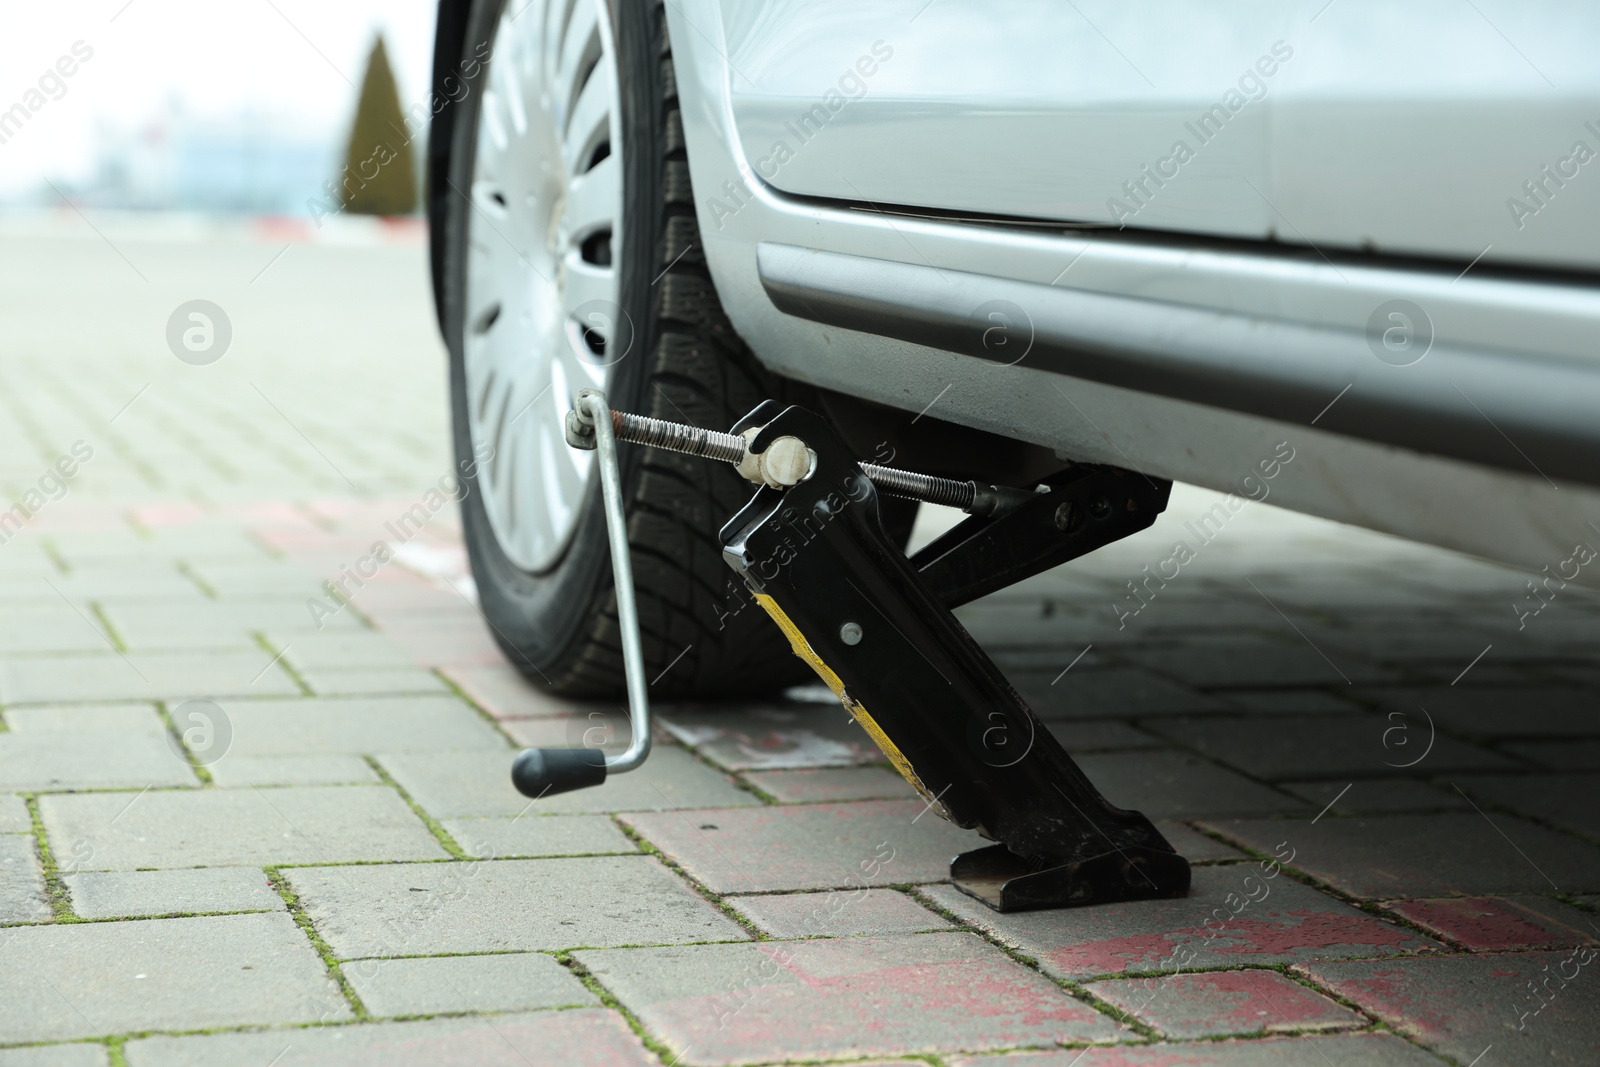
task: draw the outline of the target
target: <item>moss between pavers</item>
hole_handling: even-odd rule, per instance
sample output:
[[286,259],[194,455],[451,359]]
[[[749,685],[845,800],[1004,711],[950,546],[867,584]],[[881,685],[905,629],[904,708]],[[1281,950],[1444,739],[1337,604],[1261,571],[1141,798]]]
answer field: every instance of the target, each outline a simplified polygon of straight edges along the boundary
[[290,677],[301,690],[304,696],[318,696],[303,676],[285,657],[289,646],[279,649],[275,649],[264,632],[253,631],[250,635],[260,647],[274,656],[268,668],[276,664]]
[[[1003,944],[983,931],[976,929],[915,891],[920,885],[909,883],[888,883],[878,888],[901,891],[955,924],[957,930],[973,933],[994,946],[1016,962],[1041,975],[1074,998],[1151,1040],[1159,1038],[1158,1033],[1129,1014],[1095,997],[1079,984],[1046,975],[1035,959]],[[642,851],[653,856],[689,883],[691,887],[753,935],[756,941],[776,941],[739,913],[718,894],[701,884],[655,846],[612,813],[612,817],[624,834],[637,843]],[[558,959],[573,969],[608,1006],[613,1006],[629,1020],[629,1024],[644,1036],[636,1020],[575,960],[569,959],[569,954],[578,949],[570,949],[558,954]],[[942,1061],[928,1054],[892,1057],[916,1059],[936,1064]],[[671,1064],[664,1047],[645,1039],[648,1046]],[[793,1063],[846,1061],[812,1061],[784,1061]],[[820,936],[803,940],[830,939]],[[948,933],[952,931],[933,931],[929,933]],[[883,1059],[882,1055],[865,1059]]]
[[760,799],[764,804],[776,806],[783,803],[771,794],[745,779],[742,773],[734,773],[732,777],[734,782],[738,787]]
[[174,568],[195,584],[206,597],[215,601],[221,599],[217,590],[212,586],[185,561],[180,559],[173,562]]
[[447,689],[470,707],[507,741],[508,746],[517,747],[517,743],[504,728],[504,724],[489,711],[475,700],[454,680],[437,668],[432,668],[430,672],[440,679]]
[[[1466,951],[1463,946],[1393,912],[1382,909],[1379,902],[1359,899],[1303,870],[1282,864],[1279,868],[1293,879],[1354,908],[1391,924],[1411,931],[1426,939],[1438,941],[1457,951]],[[1198,830],[1246,853],[1246,861],[1253,859],[1259,862],[1277,862],[1276,858],[1249,846],[1228,840],[1221,834],[1202,829]],[[1275,968],[1288,965],[1271,965]]]
[[178,751],[182,753],[185,761],[204,787],[214,786],[214,780],[208,768],[199,762],[194,754],[182,740],[181,734],[172,718],[168,700],[156,700],[156,712],[164,724],[170,740],[175,744]]
[[666,1067],[675,1067],[679,1062],[672,1050],[648,1032],[634,1013],[626,1007],[608,990],[578,961],[570,955],[577,949],[568,949],[554,954],[557,961],[570,970],[579,981],[599,998],[603,1006],[618,1013],[650,1052],[655,1054]]
[[[1039,973],[1071,994],[1104,1014],[1111,1016],[1152,1041],[1164,1040],[1157,1031],[1123,1010],[1102,1001],[1079,983],[1057,978],[1044,973],[1037,960],[1000,942],[983,930],[966,925],[961,918],[918,892],[915,896],[932,910],[989,942],[1017,962]],[[1281,962],[1269,964],[1208,967],[1204,971],[1267,969],[1276,971],[1289,979],[1329,998],[1369,1020],[1371,1016],[1353,1001],[1332,991],[1324,989],[1290,971],[1290,963]],[[1324,1031],[1307,1029],[1238,1035],[1217,1035],[1189,1040],[1181,1043],[1260,1039],[1268,1037],[1325,1035]],[[1165,976],[1169,970],[1153,971],[1127,971],[1090,976],[1084,983],[1115,979]],[[1346,1031],[1350,1033],[1389,1032],[1426,1051],[1422,1044],[1378,1019],[1368,1027]]]
[[372,1017],[351,984],[341,971],[332,949],[320,935],[299,899],[277,867],[270,866],[263,869],[269,884],[283,900],[296,925],[305,933],[324,965],[330,978],[336,983],[358,1020],[366,1020]]
[[968,924],[960,917],[917,890],[923,887],[918,884],[902,887],[919,902],[956,925],[957,929],[971,933],[988,942],[1014,961],[1038,974],[1076,999],[1100,1013],[1111,1017],[1127,1028],[1153,1040],[1160,1036],[1157,1032],[1130,1014],[1104,1001],[1087,990],[1084,983],[1057,978],[1045,972],[1037,959],[1007,945],[986,931]]
[[70,574],[73,568],[51,538],[47,536],[40,539],[39,548],[57,567],[62,574]]
[[43,873],[47,900],[57,921],[70,921],[76,918],[71,911],[70,896],[48,840],[39,807],[37,794],[24,794],[24,801],[30,816],[36,853]]
[[608,813],[610,817],[622,833],[636,844],[642,852],[655,857],[665,867],[686,881],[693,890],[753,936],[753,940],[762,941],[773,940],[723,899],[721,895],[714,892],[687,873],[684,869],[630,826],[620,820],[617,813]]
[[393,789],[423,823],[444,849],[456,860],[469,860],[478,859],[465,852],[438,820],[428,813],[411,796],[373,756],[367,755],[362,757],[383,783]]
[[90,604],[90,611],[100,623],[105,635],[116,650],[125,653],[129,651],[126,641],[114,625],[100,602],[95,601]]

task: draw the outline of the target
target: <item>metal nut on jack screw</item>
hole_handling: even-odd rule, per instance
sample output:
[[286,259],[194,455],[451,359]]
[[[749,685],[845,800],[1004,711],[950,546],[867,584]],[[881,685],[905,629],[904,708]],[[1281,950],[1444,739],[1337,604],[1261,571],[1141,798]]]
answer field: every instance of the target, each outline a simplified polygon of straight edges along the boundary
[[1100,497],[1095,499],[1088,507],[1092,515],[1097,518],[1103,518],[1111,512],[1111,505],[1109,500],[1104,497]]
[[842,625],[840,629],[840,639],[847,645],[853,646],[859,644],[863,636],[862,628],[858,623],[851,621]]
[[739,472],[749,480],[773,488],[787,488],[807,481],[815,468],[817,457],[799,437],[783,436],[771,442],[763,453],[749,454],[738,466]]

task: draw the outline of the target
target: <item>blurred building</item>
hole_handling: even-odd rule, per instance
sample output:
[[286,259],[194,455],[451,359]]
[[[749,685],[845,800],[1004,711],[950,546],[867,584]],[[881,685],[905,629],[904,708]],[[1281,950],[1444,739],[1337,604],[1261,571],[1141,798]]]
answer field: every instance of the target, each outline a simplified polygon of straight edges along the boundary
[[341,162],[342,132],[325,126],[318,129],[295,117],[247,112],[224,116],[193,114],[173,103],[160,115],[131,128],[101,126],[93,176],[64,190],[85,205],[106,208],[192,211],[209,213],[304,214],[308,198],[322,198],[324,183],[333,178]]

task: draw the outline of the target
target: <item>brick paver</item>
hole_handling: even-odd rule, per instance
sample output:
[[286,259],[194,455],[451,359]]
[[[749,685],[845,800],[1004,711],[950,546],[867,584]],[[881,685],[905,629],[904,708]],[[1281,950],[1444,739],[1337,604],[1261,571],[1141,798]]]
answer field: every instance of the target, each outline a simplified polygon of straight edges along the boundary
[[417,667],[389,667],[383,668],[332,669],[300,670],[299,675],[312,692],[324,696],[395,695],[445,693],[449,691],[447,684],[434,672]]
[[1296,970],[1367,1010],[1405,1034],[1465,1065],[1493,1046],[1497,1061],[1515,1066],[1592,1062],[1600,1024],[1600,982],[1595,981],[1596,950],[1586,947],[1569,951],[1410,960],[1323,963],[1300,966]]
[[1222,636],[1200,641],[1130,648],[1124,654],[1132,661],[1198,687],[1245,686],[1334,685],[1346,682],[1378,681],[1395,677],[1394,670],[1351,655],[1336,655],[1330,658],[1302,642],[1292,641],[1292,635],[1271,644]]
[[814,767],[836,767],[885,762],[887,758],[838,705],[798,704],[785,707],[758,707],[737,710],[669,709],[663,712],[663,725],[680,741],[727,770],[767,770]]
[[410,794],[435,817],[516,816],[526,811],[543,815],[600,813],[636,810],[668,810],[709,805],[760,805],[759,797],[736,786],[721,774],[676,747],[659,746],[640,770],[626,775],[611,776],[598,788],[545,797],[533,802],[516,792],[510,781],[511,752],[413,754],[382,757],[381,763]]
[[928,882],[946,879],[951,857],[986,844],[975,832],[962,830],[925,811],[921,800],[725,809],[696,809],[626,815],[623,821],[715,892],[733,893],[861,887],[873,884]]
[[1596,915],[1548,897],[1522,896],[1518,897],[1469,897],[1394,901],[1386,906],[1392,913],[1435,934],[1458,943],[1472,951],[1500,951],[1570,947],[1600,941]]
[[892,889],[862,889],[819,893],[773,894],[727,897],[725,901],[764,932],[776,938],[899,934],[951,928],[953,923],[909,897]]
[[271,653],[261,649],[249,651],[219,651],[201,654],[156,652],[120,656],[111,652],[32,659],[0,660],[0,700],[8,704],[164,699],[181,700],[194,697],[298,695],[301,691],[292,678],[273,662]]
[[1594,694],[1577,686],[1529,685],[1513,686],[1499,685],[1480,687],[1378,688],[1362,694],[1385,709],[1412,714],[1425,707],[1439,725],[1462,735],[1487,737],[1526,738],[1593,735]]
[[1323,995],[1270,970],[1241,969],[1206,973],[1185,973],[1145,979],[1121,979],[1091,983],[1086,987],[1097,997],[1133,1015],[1163,1035],[1174,1038],[1197,1038],[1272,1032],[1343,1030],[1366,1026],[1366,1019]]
[[1181,684],[1135,668],[1086,668],[1081,665],[1064,674],[1059,674],[1058,670],[1036,674],[1018,671],[1015,684],[1033,709],[1044,718],[1072,719],[1102,716],[1109,704],[1120,714],[1160,715],[1227,709],[1223,701]]
[[1199,832],[1186,823],[1173,820],[1158,820],[1154,824],[1171,846],[1193,864],[1241,858],[1244,854],[1237,849],[1210,836]]
[[[289,638],[291,629],[317,630],[309,614],[302,603],[246,601],[208,602],[186,605],[129,603],[107,605],[103,611],[128,649],[140,651],[173,651],[200,648],[233,648],[260,647],[252,634],[266,631]],[[348,632],[362,625],[352,612],[320,619],[327,632]],[[90,650],[104,649],[103,643],[84,647]]]
[[320,698],[290,701],[222,700],[217,702],[233,723],[233,744],[229,754],[242,757],[340,753],[489,751],[504,752],[506,740],[461,700],[448,696],[399,696],[391,697]]
[[1354,710],[1352,702],[1338,691],[1293,687],[1258,690],[1240,690],[1220,689],[1214,691],[1218,697],[1225,699],[1231,704],[1254,714],[1289,715],[1314,714],[1335,714]]
[[674,1052],[696,1064],[717,1065],[742,1063],[763,1050],[770,1059],[810,1059],[1047,1045],[1066,1040],[1114,1040],[1123,1035],[1111,1021],[970,933],[944,933],[913,936],[580,952],[575,955],[606,987],[613,989]]
[[[165,738],[168,729],[152,704],[104,704],[100,705],[79,705],[16,707],[7,711],[6,720],[11,732],[61,734],[146,733]],[[56,737],[62,748],[76,748],[77,743],[86,739],[75,737]]]
[[501,1012],[597,1005],[600,999],[551,956],[538,953],[502,953],[498,954],[362,960],[344,964],[340,969],[368,1011],[377,1016],[412,1016],[479,1011]]
[[108,1049],[102,1044],[75,1043],[65,1044],[26,1046],[0,1051],[0,1067],[106,1067],[110,1062]]
[[[1396,723],[1376,714],[1355,715],[1183,720],[1154,722],[1150,729],[1181,742],[1233,768],[1265,780],[1390,774],[1422,753],[1421,724],[1414,754],[1395,744],[1401,735],[1389,732]],[[1510,759],[1451,737],[1437,737],[1426,757],[1427,774],[1435,774],[1515,767]]]
[[1193,753],[1172,750],[1088,754],[1078,758],[1079,764],[1112,803],[1137,810],[1150,817],[1186,819],[1223,813],[1258,814],[1301,811],[1310,807],[1305,801],[1249,779]]
[[146,731],[98,730],[37,732],[22,730],[0,735],[0,789],[31,792],[70,788],[140,788],[150,786],[186,786],[198,783],[186,761],[177,755],[165,734]]
[[369,631],[320,631],[312,634],[302,635],[288,634],[268,634],[268,643],[283,653],[288,662],[301,671],[327,669],[411,666],[412,659],[383,634]]
[[12,795],[0,795],[0,833],[28,833],[32,830],[31,820],[25,804],[21,797]]
[[1153,734],[1125,722],[1114,720],[1049,719],[1044,719],[1047,730],[1072,754],[1106,751],[1149,749],[1165,747],[1166,742]]
[[300,864],[445,857],[449,855],[413,811],[390,789],[367,787],[293,787],[276,789],[198,790],[49,795],[41,799],[40,808],[49,841],[62,855],[89,853],[79,869],[126,870],[163,867]]
[[0,1042],[15,1043],[102,1036],[109,1033],[152,1030],[181,1030],[349,1019],[354,1015],[301,931],[286,913],[142,920],[113,923],[18,927],[6,932],[7,1008],[0,1016]]
[[1197,868],[1187,898],[1138,902],[1112,908],[998,914],[948,885],[934,886],[921,891],[935,904],[1038,961],[1045,972],[1072,980],[1124,972],[1167,973],[1187,969],[1269,964],[1302,959],[1381,956],[1430,951],[1438,944],[1398,925],[1373,917],[1278,873],[1268,880],[1255,864]]
[[1562,740],[1558,741],[1539,741],[1505,745],[1507,751],[1537,766],[1558,770],[1600,770],[1600,742],[1580,740]]
[[273,1062],[274,1067],[325,1067],[334,1063],[351,1067],[650,1067],[657,1062],[617,1014],[597,1008],[568,1011],[541,1012],[489,1018],[385,1023],[359,1027],[177,1037],[153,1037],[128,1043],[128,1067],[256,1067]]
[[1426,1052],[1390,1034],[1376,1033],[1347,1036],[1318,1036],[1242,1041],[1209,1042],[1179,1045],[1165,1044],[1054,1052],[1020,1052],[997,1057],[951,1059],[952,1067],[1280,1067],[1285,1064],[1331,1067],[1438,1067],[1439,1061]]
[[284,874],[334,953],[341,958],[567,949],[579,946],[743,940],[749,937],[741,927],[687,887],[652,856],[621,856],[473,862],[466,864],[393,864],[295,868]]
[[43,872],[36,858],[32,840],[19,834],[0,837],[0,923],[34,921],[49,918],[52,912],[46,893]]
[[1459,810],[1471,810],[1471,801],[1445,784],[1427,782],[1411,778],[1371,779],[1309,782],[1283,782],[1279,788],[1304,798],[1320,811],[1326,808],[1330,814],[1386,814]]
[[[424,249],[415,239],[282,244],[224,228],[218,240],[169,241],[150,223],[62,215],[66,235],[0,218],[0,513],[10,508],[77,439],[95,456],[0,552],[0,1067],[308,1067],[313,1064],[607,1065],[856,1062],[974,1067],[1258,1067],[1588,1062],[1595,1044],[1594,942],[1600,941],[1600,828],[1591,803],[1600,766],[1599,596],[1571,583],[1520,631],[1510,610],[1535,576],[1252,504],[1134,616],[1111,608],[1214,496],[1180,485],[1157,527],[957,612],[1110,801],[1145,812],[1196,869],[1189,898],[1000,916],[944,883],[951,854],[984,843],[934,816],[818,685],[753,702],[659,705],[655,752],[644,768],[594,789],[530,802],[508,783],[517,746],[579,743],[598,720],[620,746],[627,726],[616,704],[559,698],[506,662],[477,612],[453,506],[401,544],[387,527],[453,468]],[[226,306],[236,347],[206,368],[171,360],[159,331],[176,302],[201,294]],[[381,539],[396,555],[341,606],[323,588]]]
[[1326,818],[1314,824],[1288,820],[1237,820],[1211,824],[1221,835],[1262,852],[1272,853],[1277,842],[1290,841],[1295,851],[1294,866],[1353,896],[1367,899],[1530,892],[1552,889],[1576,892],[1600,890],[1600,849],[1513,816],[1452,812],[1426,816],[1410,814],[1381,818]]
[[465,666],[448,666],[441,669],[441,673],[493,716],[502,719],[526,717],[553,717],[573,714],[573,703],[542,690],[504,660],[492,664]]
[[1458,784],[1476,799],[1559,825],[1594,840],[1600,839],[1600,813],[1592,801],[1600,787],[1600,773],[1543,773],[1534,775],[1464,776]]
[[227,757],[207,766],[214,785],[221,787],[375,784],[381,781],[379,775],[365,759],[355,754],[306,754],[294,756],[272,756],[260,757],[244,756],[230,752]]
[[859,767],[814,768],[791,770],[752,770],[742,776],[747,782],[781,802],[839,801],[907,798],[915,796],[915,791],[901,776],[885,765]]
[[89,871],[66,875],[64,881],[70,895],[73,913],[84,918],[122,918],[204,913],[276,910],[284,908],[284,901],[261,871],[249,868],[219,868],[125,871]]
[[506,858],[637,852],[638,848],[609,817],[598,815],[549,816],[528,814],[523,816],[479,818],[444,819],[442,825],[468,855],[480,858]]

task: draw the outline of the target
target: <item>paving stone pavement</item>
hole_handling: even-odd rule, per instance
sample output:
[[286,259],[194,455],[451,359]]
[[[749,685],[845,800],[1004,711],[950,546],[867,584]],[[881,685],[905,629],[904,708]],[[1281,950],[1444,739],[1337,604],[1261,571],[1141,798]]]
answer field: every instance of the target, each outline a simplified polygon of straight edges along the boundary
[[1600,890],[1600,848],[1512,815],[1475,812],[1450,812],[1431,815],[1399,814],[1384,818],[1366,816],[1326,820],[1314,825],[1283,819],[1213,821],[1209,827],[1240,845],[1264,852],[1275,848],[1273,842],[1292,841],[1295,867],[1355,898],[1371,900],[1463,894],[1497,894],[1546,889],[1579,893]]
[[996,913],[945,884],[923,890],[925,899],[1038,962],[1043,970],[1063,979],[1078,981],[1125,972],[1157,974],[1200,968],[1271,964],[1303,959],[1384,956],[1433,951],[1438,943],[1392,921],[1373,916],[1285,876],[1250,865],[1226,865],[1196,868],[1190,893],[1185,898],[1143,901],[1112,908],[1086,908],[1068,912]]
[[1345,1067],[1435,1067],[1442,1061],[1390,1034],[1381,1032],[1347,1036],[1212,1042],[1185,1044],[1158,1043],[1145,1046],[1125,1046],[1112,1049],[1090,1047],[1081,1051],[1041,1052],[1019,1052],[996,1057],[948,1059],[951,1067],[1197,1067],[1278,1067],[1283,1064]]
[[764,932],[776,938],[913,933],[929,930],[953,928],[952,922],[893,889],[862,889],[819,893],[769,894],[724,897],[725,901]]
[[659,1062],[618,1015],[598,1008],[492,1017],[369,1024],[357,1027],[177,1037],[158,1036],[129,1042],[126,1047],[128,1067],[255,1067],[270,1063],[277,1067],[329,1067],[334,1064],[368,1067],[646,1067]]
[[1592,973],[1600,953],[1588,946],[1568,951],[1449,958],[1298,965],[1294,969],[1416,1040],[1466,1064],[1493,1048],[1497,1061],[1513,1065],[1593,1063],[1600,1019],[1600,984]]
[[1600,941],[1600,929],[1594,916],[1555,898],[1534,896],[1502,897],[1457,897],[1398,901],[1387,906],[1397,915],[1437,936],[1453,941],[1472,951],[1505,951],[1576,946]]
[[1242,969],[1223,971],[1177,974],[1150,979],[1118,979],[1087,984],[1087,989],[1097,997],[1134,1016],[1168,1038],[1198,1038],[1257,1033],[1338,1030],[1364,1027],[1364,1018],[1327,997],[1270,970]]
[[349,958],[569,949],[581,946],[745,940],[746,932],[652,857],[641,855],[498,861],[488,860],[462,864],[376,864],[296,868],[284,874],[335,956]]
[[340,970],[368,1010],[375,1016],[415,1016],[476,1011],[517,1011],[595,1005],[600,998],[552,956],[538,953],[501,953],[497,954],[365,960],[344,964]]
[[[597,789],[529,803],[508,785],[509,761],[520,744],[576,744],[597,725],[614,747],[627,739],[618,709],[559,698],[506,663],[478,613],[453,506],[400,533],[393,527],[451,471],[442,354],[429,308],[425,251],[413,231],[344,230],[339,242],[275,242],[237,225],[177,241],[153,225],[76,218],[35,227],[0,226],[0,738],[0,1067],[343,1064],[730,1065],[851,1062],[869,1067],[1047,1067],[1589,1063],[1600,1034],[1600,828],[1593,802],[1600,764],[1600,598],[1569,585],[1520,631],[1516,611],[1531,575],[1252,504],[1134,614],[1128,583],[1169,554],[1172,532],[1215,498],[1181,485],[1156,528],[957,612],[1111,801],[1145,812],[1195,868],[1188,898],[1000,916],[946,884],[948,859],[981,840],[938,819],[817,685],[737,705],[663,704],[650,763]],[[171,309],[200,293],[226,307],[236,335],[226,358],[200,368],[172,359],[162,336]],[[94,451],[62,493],[9,524],[2,518],[78,440]],[[394,558],[357,583],[348,577],[381,539]],[[919,538],[947,521],[927,511]]]
[[1019,966],[1001,950],[971,933],[928,934],[578,952],[575,958],[636,1011],[647,1027],[661,1034],[671,1053],[694,1062],[719,1065],[745,1062],[757,1046],[771,1059],[855,1058],[960,1048],[980,1050],[1071,1041],[1113,1041],[1126,1036],[1113,1022],[1038,973]]

